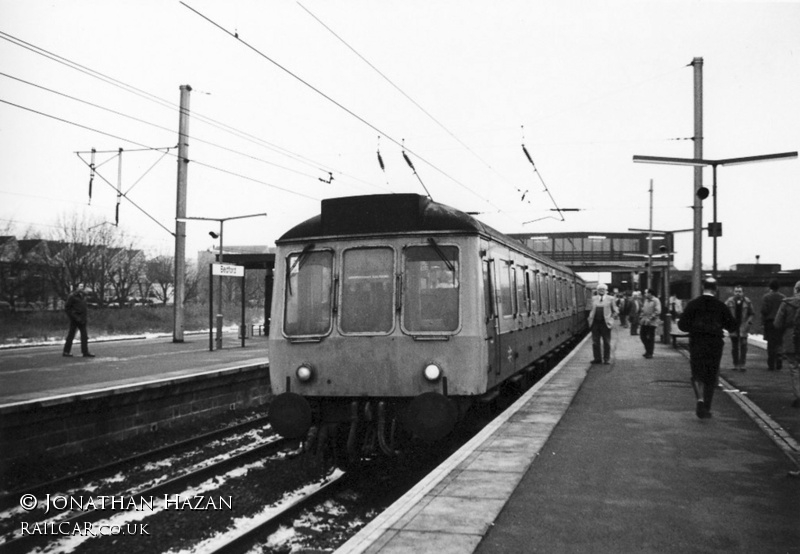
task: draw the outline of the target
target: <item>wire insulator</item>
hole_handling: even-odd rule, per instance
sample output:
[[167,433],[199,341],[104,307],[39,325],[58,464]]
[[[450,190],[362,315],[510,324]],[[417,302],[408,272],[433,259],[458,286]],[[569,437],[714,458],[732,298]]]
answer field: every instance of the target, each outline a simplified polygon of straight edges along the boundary
[[402,154],[406,162],[412,170],[413,171],[416,173],[415,167],[410,159],[407,155],[405,151],[402,151]]
[[535,165],[529,153],[524,144],[523,143],[522,148],[524,153],[531,165],[535,167]]

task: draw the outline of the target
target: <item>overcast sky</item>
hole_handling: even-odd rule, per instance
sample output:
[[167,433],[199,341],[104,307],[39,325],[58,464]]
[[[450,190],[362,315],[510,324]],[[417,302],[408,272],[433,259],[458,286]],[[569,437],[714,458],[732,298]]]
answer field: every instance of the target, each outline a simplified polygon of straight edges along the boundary
[[[676,230],[692,227],[693,170],[686,167],[632,164],[633,155],[693,157],[694,121],[693,57],[704,58],[704,158],[717,159],[800,150],[800,2],[558,1],[230,1],[76,1],[0,0],[0,229],[51,231],[59,219],[75,212],[97,221],[114,221],[118,175],[128,199],[121,202],[120,225],[147,250],[172,253],[176,194],[176,150],[156,150],[177,145],[179,85],[191,85],[188,216],[222,218],[266,212],[268,217],[226,222],[225,244],[270,244],[291,226],[318,213],[321,198],[348,195],[429,191],[434,200],[471,212],[502,232],[625,231],[649,226],[649,182],[653,179],[653,229]],[[725,234],[719,241],[719,268],[738,263],[781,263],[785,269],[800,268],[797,234],[800,199],[800,160],[719,168],[718,212]],[[188,253],[213,246],[214,223],[188,223]],[[124,148],[121,170],[115,153],[97,155],[98,172],[89,205],[89,157],[88,150],[115,151]],[[690,232],[678,238],[676,266],[690,269],[692,252]],[[711,265],[711,240],[704,239],[704,265]],[[403,145],[418,173],[417,179],[402,157]],[[581,209],[558,217],[553,207]],[[704,223],[712,218],[710,198],[704,210]],[[536,172],[523,153],[522,143],[533,158]],[[705,170],[705,183],[711,187],[711,169]]]

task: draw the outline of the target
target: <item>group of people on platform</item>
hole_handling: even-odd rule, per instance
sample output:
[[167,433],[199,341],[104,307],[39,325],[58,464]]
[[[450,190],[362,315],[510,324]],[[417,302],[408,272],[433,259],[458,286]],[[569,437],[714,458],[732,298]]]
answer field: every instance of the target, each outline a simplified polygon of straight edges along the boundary
[[[609,363],[610,353],[610,334],[614,319],[619,318],[621,328],[630,328],[631,335],[639,335],[645,350],[643,357],[648,358],[653,358],[657,325],[661,324],[662,312],[661,302],[651,288],[645,289],[644,294],[638,292],[609,295],[606,284],[599,284],[593,297],[592,307],[589,317],[589,324],[592,329],[594,364]],[[676,309],[676,302],[679,306],[680,301],[674,297],[670,298],[671,311]]]
[[[592,333],[593,364],[609,364],[611,331],[615,319],[619,319],[621,328],[630,327],[631,335],[639,335],[644,346],[644,358],[653,358],[656,329],[666,315],[676,321],[680,330],[689,334],[691,379],[696,398],[696,415],[703,419],[711,417],[710,409],[719,374],[725,334],[730,338],[734,371],[746,372],[748,341],[755,315],[754,303],[745,296],[742,286],[735,285],[733,295],[723,302],[717,298],[717,281],[709,277],[703,283],[703,294],[691,301],[682,309],[680,300],[673,296],[669,298],[668,313],[663,315],[661,301],[647,288],[643,296],[638,292],[612,295],[605,284],[600,283],[594,293],[588,322]],[[794,397],[791,407],[800,408],[800,280],[794,285],[794,296],[787,297],[778,291],[778,282],[773,280],[763,298],[760,313],[767,345],[767,371],[781,370],[785,359],[789,365]],[[784,335],[789,339],[784,346]]]

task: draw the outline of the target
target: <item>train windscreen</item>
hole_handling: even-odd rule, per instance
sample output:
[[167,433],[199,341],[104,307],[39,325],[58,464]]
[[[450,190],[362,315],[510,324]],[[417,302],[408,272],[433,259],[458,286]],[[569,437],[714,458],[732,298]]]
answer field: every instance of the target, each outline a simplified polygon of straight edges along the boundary
[[288,336],[302,336],[326,334],[330,330],[331,322],[331,288],[333,254],[329,251],[304,251],[300,253],[292,254],[286,260],[286,269],[284,331]]
[[344,251],[343,259],[340,317],[339,327],[343,333],[376,333],[383,334],[391,332],[394,322],[394,254],[390,248],[361,248]]
[[403,328],[408,332],[452,332],[458,330],[459,318],[459,252],[455,246],[441,246],[433,242],[430,246],[414,246],[405,249],[403,311]]

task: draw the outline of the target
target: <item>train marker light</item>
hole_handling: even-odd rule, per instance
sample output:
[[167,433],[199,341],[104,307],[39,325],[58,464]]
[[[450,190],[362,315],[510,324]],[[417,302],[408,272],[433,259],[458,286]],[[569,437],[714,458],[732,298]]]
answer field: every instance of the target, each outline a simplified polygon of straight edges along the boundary
[[441,369],[435,364],[428,364],[424,369],[424,375],[427,380],[431,382],[435,382],[435,381],[439,380],[442,374]]
[[312,368],[307,364],[303,364],[298,367],[296,371],[296,375],[299,381],[304,382],[308,382],[314,377],[314,372]]

